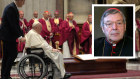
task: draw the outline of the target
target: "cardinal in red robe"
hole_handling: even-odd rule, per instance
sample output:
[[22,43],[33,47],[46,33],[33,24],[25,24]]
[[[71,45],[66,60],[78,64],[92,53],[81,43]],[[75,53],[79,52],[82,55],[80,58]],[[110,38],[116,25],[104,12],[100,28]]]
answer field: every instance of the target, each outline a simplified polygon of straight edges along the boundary
[[83,24],[81,34],[81,40],[80,44],[83,48],[84,53],[88,54],[92,54],[92,50],[91,52],[92,46],[92,15],[88,15],[88,20]]
[[79,28],[77,25],[77,24],[73,19],[74,15],[71,11],[69,14],[69,19],[66,20],[62,22],[61,27],[61,29],[60,34],[61,32],[60,37],[60,43],[59,43],[61,47],[65,41],[68,41],[68,45],[71,55],[75,55],[79,54],[79,40],[78,36]]
[[33,14],[34,18],[32,18],[29,22],[29,30],[33,29],[32,28],[32,23],[33,25],[34,21],[38,21],[38,12],[36,11],[35,10]]
[[[22,30],[24,35],[27,33],[28,29],[28,23],[26,19],[24,17],[24,12],[23,11],[19,11],[19,15],[20,19],[19,23],[20,27]],[[18,52],[22,52],[24,48],[25,44],[25,42],[20,42],[17,38],[16,42],[18,43],[17,50],[18,48]]]
[[63,21],[59,16],[59,12],[57,11],[55,11],[54,14],[54,18],[52,18],[52,22],[54,26],[54,33],[55,31],[54,36],[54,41],[56,44],[56,41],[59,41],[59,35],[60,37],[59,28],[60,26]]
[[48,11],[44,11],[43,18],[39,19],[39,21],[42,25],[42,29],[41,36],[47,41],[49,45],[53,46],[55,48],[54,38],[53,38],[55,30],[54,31],[54,26],[51,19],[49,19],[49,12]]
[[52,23],[53,23],[55,28],[55,32],[59,32],[59,27],[61,24],[63,20],[59,17],[59,13],[60,12],[56,11],[55,10],[54,15],[56,17],[52,18]]

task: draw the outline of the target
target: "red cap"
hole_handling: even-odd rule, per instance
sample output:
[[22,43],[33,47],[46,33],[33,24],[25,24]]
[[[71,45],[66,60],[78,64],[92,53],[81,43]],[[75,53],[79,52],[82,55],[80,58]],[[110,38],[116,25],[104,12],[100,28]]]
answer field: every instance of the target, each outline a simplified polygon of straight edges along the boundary
[[49,14],[49,11],[45,11],[43,12]]
[[75,15],[71,12],[69,12],[69,15]]
[[114,9],[114,10],[121,11],[119,9],[115,8],[110,8],[106,10],[106,11]]

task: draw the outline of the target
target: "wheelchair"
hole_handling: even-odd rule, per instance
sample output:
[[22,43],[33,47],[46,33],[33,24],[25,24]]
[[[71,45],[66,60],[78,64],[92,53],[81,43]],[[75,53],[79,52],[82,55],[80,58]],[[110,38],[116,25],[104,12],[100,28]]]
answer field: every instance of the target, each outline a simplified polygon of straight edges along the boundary
[[[46,77],[46,79],[53,79],[54,71],[54,64],[52,60],[45,55],[44,56],[44,52],[42,48],[27,48],[26,50],[27,54],[28,55],[26,55],[20,59],[20,60],[17,67],[17,71],[21,79],[44,79],[42,78]],[[49,68],[51,65],[51,70],[49,70],[48,66]]]

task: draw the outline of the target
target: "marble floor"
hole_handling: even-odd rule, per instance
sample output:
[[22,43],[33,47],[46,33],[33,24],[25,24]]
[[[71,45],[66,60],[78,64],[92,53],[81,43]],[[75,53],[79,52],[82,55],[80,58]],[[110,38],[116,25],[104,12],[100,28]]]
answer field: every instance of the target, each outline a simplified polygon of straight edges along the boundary
[[[140,61],[134,61],[130,60],[132,61],[127,61],[126,66],[127,70],[140,70]],[[124,77],[110,78],[96,78],[97,79],[140,79],[140,74],[139,76],[128,77]],[[12,67],[11,75],[12,74],[17,74],[17,63],[16,65]],[[21,79],[18,77],[11,77],[14,79]],[[21,55],[18,55],[18,57],[21,57]],[[1,64],[1,59],[0,61],[0,66]],[[15,60],[18,61],[18,60],[19,59]],[[1,65],[0,68],[1,70]],[[70,79],[72,79],[71,77]],[[92,78],[91,77],[91,79],[92,79]],[[95,78],[94,78],[94,79],[95,79]]]

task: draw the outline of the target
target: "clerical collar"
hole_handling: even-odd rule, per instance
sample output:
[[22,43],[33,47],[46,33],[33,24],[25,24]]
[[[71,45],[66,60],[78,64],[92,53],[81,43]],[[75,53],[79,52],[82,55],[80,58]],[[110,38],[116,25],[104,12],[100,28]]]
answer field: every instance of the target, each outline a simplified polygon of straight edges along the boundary
[[123,50],[125,38],[121,40],[115,44],[111,44],[107,39],[104,40],[103,53],[102,55],[105,56],[120,56],[122,52],[122,48]]
[[34,20],[38,20],[38,18],[34,18]]
[[105,41],[106,39],[106,43],[107,41],[110,45],[115,46],[121,41],[124,39],[122,39],[119,41],[115,43],[111,43],[106,37]]
[[49,19],[44,19],[47,21],[50,19],[48,18]]
[[20,21],[23,21],[25,19],[21,19],[20,17]]

